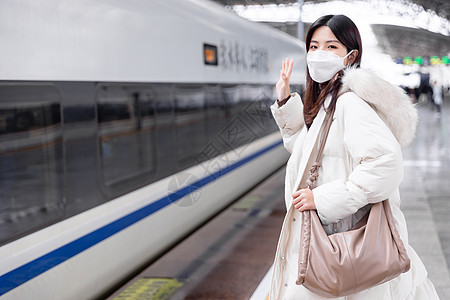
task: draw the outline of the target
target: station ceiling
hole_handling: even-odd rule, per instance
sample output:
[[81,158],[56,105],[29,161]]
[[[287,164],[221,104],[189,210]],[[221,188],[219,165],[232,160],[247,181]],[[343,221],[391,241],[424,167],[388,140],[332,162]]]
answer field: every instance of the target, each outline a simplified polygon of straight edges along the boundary
[[[413,3],[423,7],[425,10],[429,10],[434,11],[440,16],[450,21],[450,0],[393,0],[393,1]],[[213,0],[224,5],[251,5],[274,4],[288,4],[297,3],[299,0]],[[315,3],[324,2],[329,2],[325,0],[304,0],[304,2],[317,2]]]
[[[391,25],[372,24],[371,26],[376,36],[379,45],[383,51],[392,57],[413,56],[431,56],[435,55],[440,56],[448,55],[450,52],[450,37],[434,33],[424,29],[415,29]],[[390,0],[400,2],[417,4],[427,10],[432,10],[442,17],[450,20],[450,0]],[[298,0],[213,0],[223,5],[251,5],[274,4],[290,4],[298,2]],[[263,22],[288,33],[297,37],[297,24],[292,22],[284,23],[279,23]],[[329,2],[325,0],[304,0],[305,3],[310,3]],[[304,27],[305,34],[311,24],[305,22]]]

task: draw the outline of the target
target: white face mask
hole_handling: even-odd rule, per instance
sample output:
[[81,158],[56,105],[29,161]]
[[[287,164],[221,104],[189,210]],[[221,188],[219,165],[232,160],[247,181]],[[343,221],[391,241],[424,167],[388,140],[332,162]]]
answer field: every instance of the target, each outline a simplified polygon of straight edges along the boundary
[[306,58],[310,76],[315,82],[322,83],[328,81],[339,71],[345,68],[344,62],[345,58],[349,56],[354,50],[351,50],[346,56],[342,57],[330,52],[321,50],[317,50],[309,54]]

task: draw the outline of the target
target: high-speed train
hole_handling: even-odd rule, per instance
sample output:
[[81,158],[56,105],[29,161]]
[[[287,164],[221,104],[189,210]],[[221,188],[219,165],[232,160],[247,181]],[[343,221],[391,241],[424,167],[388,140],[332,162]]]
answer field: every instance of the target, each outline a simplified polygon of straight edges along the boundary
[[293,89],[301,90],[305,80],[304,43],[274,29],[244,20],[213,2],[197,0],[42,0],[0,0],[0,296],[5,299],[92,299],[104,296],[138,270],[185,237],[285,163],[287,156],[269,107],[276,97],[274,85],[278,79],[282,60],[288,56],[296,61],[292,77]]

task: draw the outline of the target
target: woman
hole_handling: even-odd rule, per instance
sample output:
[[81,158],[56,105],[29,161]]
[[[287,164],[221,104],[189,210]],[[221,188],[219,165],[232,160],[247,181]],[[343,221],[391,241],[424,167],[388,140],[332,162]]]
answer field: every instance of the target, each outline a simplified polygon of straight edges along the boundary
[[[434,286],[428,279],[424,265],[408,243],[406,222],[400,208],[399,185],[403,177],[401,146],[412,142],[417,121],[417,112],[401,89],[390,84],[368,71],[359,68],[362,54],[361,39],[358,29],[350,19],[342,15],[327,15],[313,23],[306,36],[307,60],[307,81],[304,102],[297,93],[290,94],[289,83],[293,62],[287,59],[283,62],[279,81],[276,86],[278,99],[271,109],[282,135],[285,147],[291,154],[286,170],[285,198],[287,210],[276,253],[270,299],[324,299],[294,282],[297,278],[301,215],[304,210],[316,210],[328,234],[348,230],[361,219],[367,210],[366,205],[389,198],[396,225],[411,260],[411,270],[385,283],[340,299],[438,299]],[[335,105],[333,121],[323,153],[322,162],[315,188],[296,190],[300,183],[304,182],[318,146],[319,134],[322,127],[326,111]]]

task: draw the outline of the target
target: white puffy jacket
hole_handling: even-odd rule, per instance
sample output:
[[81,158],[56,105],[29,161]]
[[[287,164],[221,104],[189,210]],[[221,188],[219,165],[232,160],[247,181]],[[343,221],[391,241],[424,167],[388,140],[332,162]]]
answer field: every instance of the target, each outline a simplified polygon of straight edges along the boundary
[[[402,156],[400,145],[407,145],[414,137],[418,117],[416,110],[401,89],[381,79],[369,71],[361,69],[348,69],[343,78],[343,90],[351,92],[343,94],[337,101],[335,113],[323,154],[322,164],[313,194],[318,213],[323,223],[330,224],[327,228],[333,232],[348,230],[354,222],[355,213],[369,203],[374,203],[389,198],[397,229],[407,249],[411,262],[411,270],[390,281],[367,290],[340,299],[438,299],[433,284],[428,280],[426,270],[416,253],[408,244],[406,222],[400,208],[400,198],[398,188],[403,176]],[[287,211],[278,243],[270,295],[270,299],[283,300],[281,299],[324,299],[295,283],[297,274],[301,218],[301,214],[291,205],[292,194],[307,174],[318,147],[321,131],[326,113],[322,107],[308,131],[304,125],[303,105],[299,95],[294,93],[291,98],[284,106],[280,107],[275,103],[271,108],[275,120],[280,128],[285,147],[291,154],[286,170],[285,199]]]

